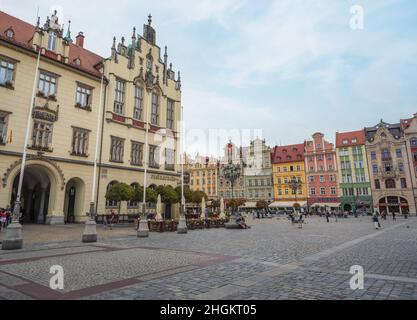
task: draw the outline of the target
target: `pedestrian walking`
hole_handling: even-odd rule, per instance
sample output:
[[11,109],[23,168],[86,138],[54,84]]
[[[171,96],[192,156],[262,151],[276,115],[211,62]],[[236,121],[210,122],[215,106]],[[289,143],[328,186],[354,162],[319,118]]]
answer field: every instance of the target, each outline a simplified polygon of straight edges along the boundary
[[300,213],[298,219],[298,228],[301,229],[302,229],[304,221],[304,217],[303,213]]
[[7,219],[6,210],[4,210],[2,209],[0,214],[0,218],[1,228],[6,228]]
[[393,221],[396,221],[396,215],[394,210],[392,213]]
[[378,212],[376,211],[373,216],[373,221],[375,229],[378,230],[381,226],[379,222],[378,216]]
[[113,226],[114,221],[115,223],[116,216],[113,210],[111,211],[110,220],[110,230],[112,230]]
[[328,213],[330,212],[326,211],[325,216],[328,224],[330,222],[329,219],[330,214]]
[[10,206],[9,204],[6,208],[6,215],[7,221],[7,225],[11,224],[12,220],[12,211]]

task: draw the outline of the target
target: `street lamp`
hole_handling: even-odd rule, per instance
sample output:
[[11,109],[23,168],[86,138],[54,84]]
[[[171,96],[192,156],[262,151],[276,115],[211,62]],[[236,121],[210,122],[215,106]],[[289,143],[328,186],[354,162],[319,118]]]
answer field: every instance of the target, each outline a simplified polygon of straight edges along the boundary
[[[232,198],[232,202],[233,204],[234,196],[234,187],[236,182],[240,176],[242,171],[240,164],[233,164],[232,157],[232,150],[233,146],[231,142],[228,145],[228,164],[224,166],[223,171],[223,175],[227,181],[229,181],[231,186]],[[232,216],[234,216],[235,210],[234,206],[232,204]]]
[[297,199],[297,193],[300,188],[301,188],[302,184],[302,182],[294,176],[295,177],[292,177],[289,183],[289,185],[292,191],[295,196],[294,210],[295,209],[296,211]]

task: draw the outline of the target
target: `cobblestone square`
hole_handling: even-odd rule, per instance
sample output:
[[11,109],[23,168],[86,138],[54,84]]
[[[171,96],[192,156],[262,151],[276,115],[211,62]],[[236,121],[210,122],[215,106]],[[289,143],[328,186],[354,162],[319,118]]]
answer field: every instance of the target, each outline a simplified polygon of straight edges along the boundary
[[[93,244],[82,244],[80,240],[83,229],[81,225],[66,227],[24,226],[25,245],[23,250],[0,253],[0,298],[5,299],[101,299],[204,300],[268,300],[341,299],[378,300],[417,299],[417,218],[384,221],[382,230],[375,230],[369,217],[341,219],[327,223],[324,218],[313,217],[307,219],[302,230],[282,218],[249,221],[253,228],[247,230],[235,230],[217,229],[190,231],[185,236],[174,233],[151,233],[149,238],[137,239],[133,227],[120,227],[105,231],[98,227],[99,241]],[[352,265],[362,265],[365,274],[363,290],[351,290],[349,284],[352,276],[349,272]],[[49,269],[54,265],[62,266],[64,271],[64,290],[55,290],[48,287],[52,275]],[[42,235],[46,233],[57,236],[55,241],[46,242]]]

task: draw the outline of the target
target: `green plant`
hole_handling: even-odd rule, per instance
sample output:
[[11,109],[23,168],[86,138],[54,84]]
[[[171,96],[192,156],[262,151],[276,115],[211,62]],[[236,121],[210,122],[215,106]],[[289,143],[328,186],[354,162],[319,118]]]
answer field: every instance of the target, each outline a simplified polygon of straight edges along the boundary
[[181,197],[173,187],[169,186],[158,186],[156,189],[156,193],[159,195],[161,195],[161,199],[163,203],[170,204],[176,203],[180,202]]
[[120,183],[113,185],[107,192],[105,196],[108,201],[113,201],[118,202],[118,214],[120,214],[120,210],[121,202],[124,201],[128,201],[133,200],[133,194],[134,196],[133,188],[130,186],[126,184],[122,183]]

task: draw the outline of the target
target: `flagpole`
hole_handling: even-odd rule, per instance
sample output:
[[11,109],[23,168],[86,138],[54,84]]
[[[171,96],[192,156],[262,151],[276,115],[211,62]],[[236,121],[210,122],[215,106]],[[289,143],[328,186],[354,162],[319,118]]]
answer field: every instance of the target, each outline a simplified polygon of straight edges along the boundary
[[102,128],[101,127],[101,112],[103,107],[104,71],[104,63],[103,68],[101,80],[99,104],[97,116],[96,142],[95,148],[94,165],[93,171],[92,190],[90,206],[89,215],[89,220],[85,223],[85,227],[84,232],[82,238],[82,242],[87,243],[97,242],[97,237],[96,222],[95,220],[97,205],[95,202],[96,197],[97,177],[98,158],[99,150],[100,136]]
[[185,158],[184,147],[184,129],[183,106],[181,106],[180,137],[181,160],[181,209],[180,216],[177,233],[180,234],[186,234],[188,231],[186,222],[185,211],[185,207],[184,186],[184,162]]
[[24,174],[26,164],[27,154],[27,147],[29,140],[29,136],[31,124],[32,115],[34,103],[37,84],[40,61],[41,53],[41,48],[39,48],[36,65],[35,76],[34,78],[32,94],[29,107],[24,145],[19,181],[17,196],[14,205],[12,220],[12,222],[7,228],[6,232],[6,236],[2,243],[2,250],[10,250],[21,249],[23,246],[22,227],[19,222],[21,206],[21,196]]
[[148,108],[146,108],[145,121],[146,130],[145,133],[145,148],[143,166],[144,164],[144,177],[143,192],[142,215],[140,219],[139,226],[137,233],[137,237],[141,238],[145,238],[149,237],[149,230],[146,211],[147,210],[146,203],[147,176],[148,166],[149,150],[149,112],[152,107],[152,87],[147,88],[148,94]]

